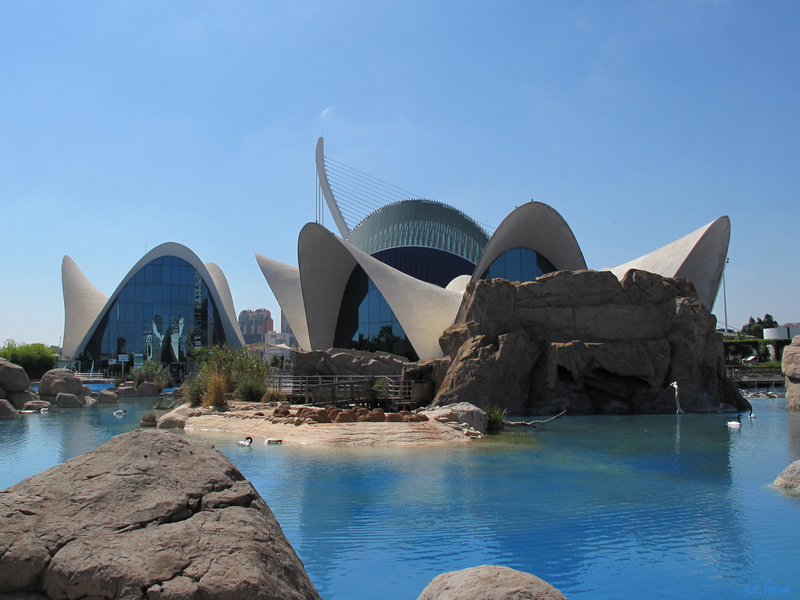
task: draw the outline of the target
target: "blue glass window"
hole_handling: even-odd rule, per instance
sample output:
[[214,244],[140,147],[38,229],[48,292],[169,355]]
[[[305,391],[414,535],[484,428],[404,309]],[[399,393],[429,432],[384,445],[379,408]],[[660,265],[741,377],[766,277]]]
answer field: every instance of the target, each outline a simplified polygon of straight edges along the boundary
[[486,279],[500,278],[520,282],[532,281],[545,274],[557,270],[546,257],[528,248],[514,248],[504,253],[493,262],[481,278]]

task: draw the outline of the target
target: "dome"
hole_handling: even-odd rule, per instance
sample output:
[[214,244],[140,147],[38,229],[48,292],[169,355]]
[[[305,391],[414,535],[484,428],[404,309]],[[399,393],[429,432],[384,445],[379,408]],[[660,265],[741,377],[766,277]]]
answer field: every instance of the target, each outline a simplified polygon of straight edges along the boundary
[[348,237],[347,241],[370,255],[389,249],[403,247],[421,247],[438,249],[465,259],[473,264],[477,263],[488,241],[488,235],[478,224],[463,213],[454,208],[435,201],[419,199],[413,199],[392,203],[377,210],[366,217],[356,226]]

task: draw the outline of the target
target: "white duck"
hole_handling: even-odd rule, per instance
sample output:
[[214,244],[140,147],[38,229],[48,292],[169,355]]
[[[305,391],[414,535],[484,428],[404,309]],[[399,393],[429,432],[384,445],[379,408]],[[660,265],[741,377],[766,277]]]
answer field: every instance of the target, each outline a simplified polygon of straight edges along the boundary
[[728,421],[727,424],[728,428],[735,430],[737,430],[741,428],[740,414],[737,414],[737,420],[735,421]]
[[126,410],[122,409],[124,410],[117,410],[113,412],[113,415],[120,418],[126,415]]
[[246,440],[239,440],[237,443],[238,445],[246,447],[251,445],[253,441],[253,439],[249,436],[244,439]]
[[265,444],[268,445],[276,444],[280,444],[282,443],[282,439],[270,438],[265,439]]
[[748,418],[751,420],[755,418],[756,416],[752,411],[752,407],[749,412]]

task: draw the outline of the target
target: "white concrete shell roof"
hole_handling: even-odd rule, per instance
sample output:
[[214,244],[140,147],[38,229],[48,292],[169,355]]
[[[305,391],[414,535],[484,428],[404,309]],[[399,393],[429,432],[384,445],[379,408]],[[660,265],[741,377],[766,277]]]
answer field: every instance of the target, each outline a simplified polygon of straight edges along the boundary
[[299,269],[256,253],[256,260],[275,297],[282,309],[300,347],[307,350],[312,348],[310,342],[301,286]]
[[472,281],[479,279],[498,257],[510,250],[516,248],[526,248],[534,251],[547,258],[557,270],[583,270],[587,268],[584,257],[575,237],[567,223],[555,209],[543,203],[531,201],[515,209],[500,224],[490,239],[477,265],[472,277]]
[[62,283],[65,311],[65,326],[61,352],[61,358],[69,360],[73,358],[78,345],[97,317],[102,311],[108,300],[85,276],[71,257],[65,255],[62,261]]
[[629,269],[637,269],[651,272],[667,277],[682,277],[692,281],[701,301],[708,310],[712,310],[719,288],[727,256],[730,236],[730,221],[727,216],[723,216],[687,235],[659,249],[619,266],[606,269],[612,271],[620,280]]
[[341,239],[319,224],[309,222],[300,232],[298,246],[298,270],[256,254],[259,266],[293,327],[304,323],[307,329],[295,331],[299,344],[305,349],[323,350],[332,347],[345,288],[354,269],[359,265],[381,292],[400,323],[418,355],[422,358],[438,357],[442,355],[438,342],[441,333],[453,323],[462,299],[462,293],[423,282],[383,263]]
[[[204,264],[191,250],[180,244],[169,242],[155,247],[136,263],[118,286],[113,294],[101,305],[98,300],[102,296],[83,274],[71,258],[65,257],[62,266],[62,283],[64,291],[65,313],[65,338],[62,358],[73,359],[77,350],[84,348],[100,323],[104,314],[111,306],[127,283],[148,263],[160,257],[173,256],[183,259],[199,272],[208,289],[211,296],[220,313],[221,324],[228,344],[236,349],[244,346],[244,340],[238,325],[236,314],[227,280],[219,267],[213,263]],[[90,302],[78,310],[83,298],[88,298]],[[71,321],[71,315],[77,317],[75,321]]]

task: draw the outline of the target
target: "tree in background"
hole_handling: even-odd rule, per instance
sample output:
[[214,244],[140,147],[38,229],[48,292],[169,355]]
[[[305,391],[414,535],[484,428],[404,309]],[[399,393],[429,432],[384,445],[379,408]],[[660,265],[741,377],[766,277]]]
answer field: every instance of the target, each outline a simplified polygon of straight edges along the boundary
[[32,344],[18,344],[13,340],[8,339],[0,352],[0,357],[4,358],[22,367],[30,379],[36,380],[41,378],[46,372],[54,368],[56,364],[58,356],[55,350],[40,343]]
[[767,328],[775,328],[780,326],[770,314],[766,314],[763,319],[759,318],[755,319],[751,316],[748,323],[741,328],[741,332],[743,336],[751,336],[756,338],[763,339],[763,330]]

